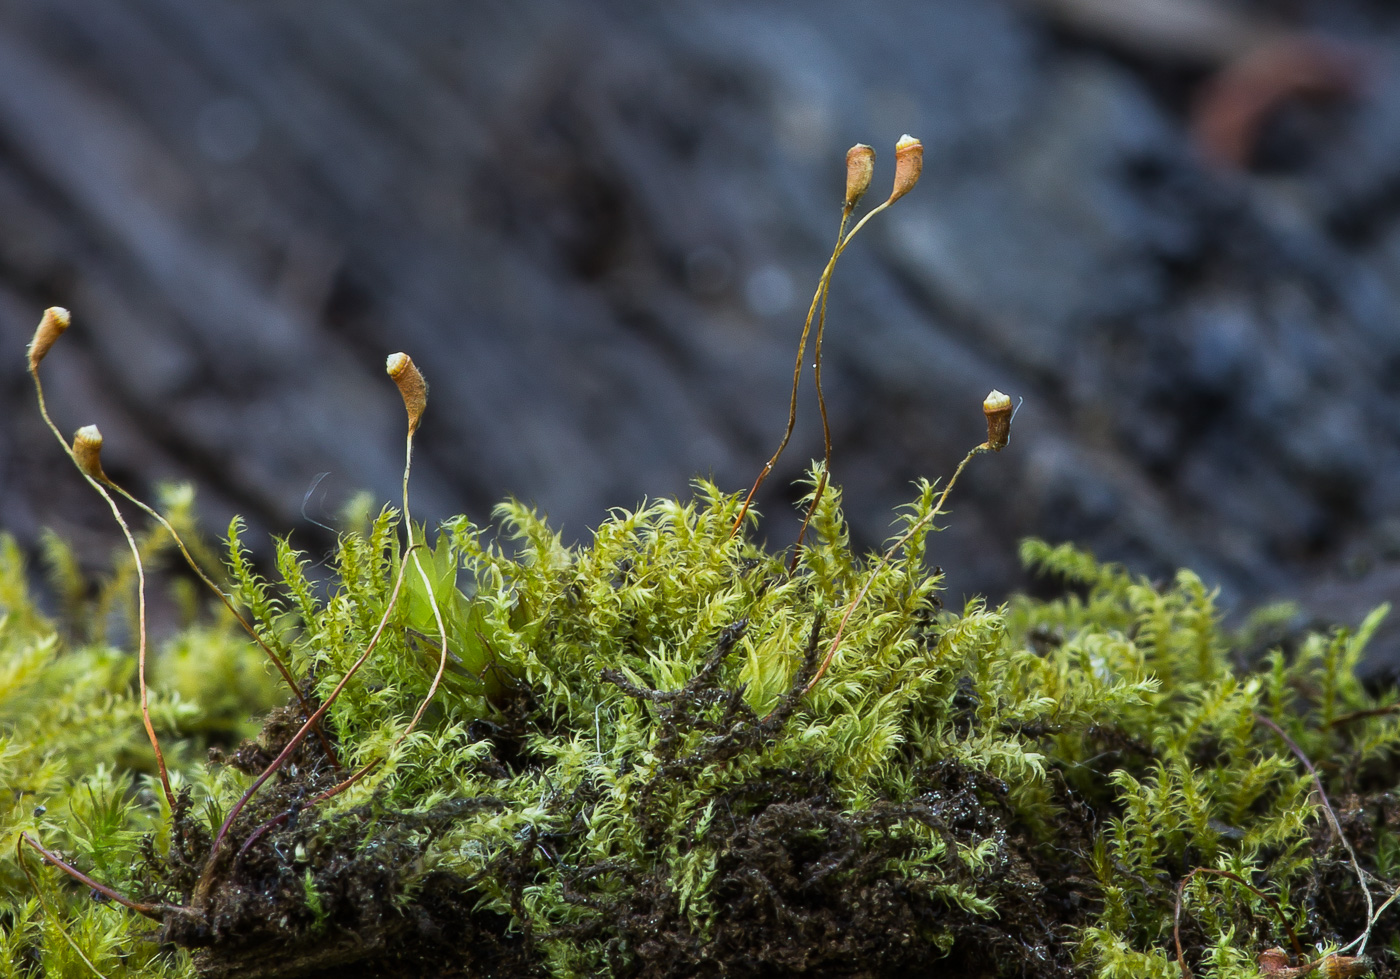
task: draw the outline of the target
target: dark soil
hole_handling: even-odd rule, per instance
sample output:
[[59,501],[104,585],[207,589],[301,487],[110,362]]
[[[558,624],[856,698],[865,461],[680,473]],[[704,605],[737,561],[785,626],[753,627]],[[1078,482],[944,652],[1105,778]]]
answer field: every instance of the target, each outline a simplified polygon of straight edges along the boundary
[[[194,949],[199,974],[212,979],[371,976],[530,975],[533,965],[525,945],[509,935],[506,918],[475,911],[474,883],[446,873],[414,873],[415,864],[439,833],[468,812],[499,804],[492,798],[447,804],[427,813],[393,813],[374,802],[327,819],[306,805],[306,799],[341,780],[313,738],[308,738],[290,757],[283,771],[240,814],[220,855],[210,861],[211,837],[185,798],[173,821],[175,842],[167,859],[149,858],[152,890],[193,913],[169,913],[159,936],[162,941]],[[300,727],[300,715],[286,707],[271,714],[258,740],[247,742],[224,761],[246,772],[259,773]]]

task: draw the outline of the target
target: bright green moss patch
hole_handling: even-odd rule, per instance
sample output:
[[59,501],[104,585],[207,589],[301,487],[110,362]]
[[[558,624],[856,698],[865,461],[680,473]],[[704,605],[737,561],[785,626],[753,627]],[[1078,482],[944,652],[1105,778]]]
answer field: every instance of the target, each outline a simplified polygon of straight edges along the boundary
[[[1181,976],[1171,941],[1177,883],[1196,866],[1230,871],[1274,898],[1304,943],[1323,948],[1352,941],[1367,924],[1361,888],[1300,763],[1256,714],[1275,720],[1317,765],[1379,905],[1400,880],[1400,797],[1394,796],[1398,696],[1368,694],[1353,672],[1380,612],[1356,630],[1309,636],[1247,664],[1200,580],[1185,572],[1160,589],[1076,551],[1027,542],[1024,559],[1071,585],[1069,598],[944,610],[920,534],[888,565],[850,552],[837,488],[826,487],[796,566],[729,533],[742,502],[700,482],[694,498],[614,512],[585,547],[567,548],[541,517],[519,504],[502,505],[491,533],[460,517],[443,525],[391,604],[403,556],[392,510],[341,541],[330,586],[310,580],[303,555],[280,543],[277,581],[260,580],[232,540],[233,589],[315,704],[324,702],[388,618],[379,643],[323,719],[343,770],[309,737],[230,824],[227,842],[211,860],[212,841],[240,795],[303,723],[299,708],[273,711],[257,739],[233,748],[241,721],[279,695],[258,652],[218,619],[197,618],[152,661],[153,712],[182,801],[173,814],[162,804],[133,696],[132,662],[87,626],[56,628],[34,610],[14,545],[0,549],[0,818],[3,834],[0,975],[91,975],[74,946],[104,975],[302,976],[377,969],[381,975],[716,976]],[[1268,903],[1229,879],[1198,874],[1187,886],[1181,933],[1188,963],[1197,975],[1256,976],[1260,951],[1290,940]],[[45,908],[14,861],[21,830],[128,897],[180,907],[150,920],[106,902],[23,849]],[[1392,973],[1399,912],[1379,918],[1367,951]],[[812,682],[852,598],[868,584],[824,676]],[[433,685],[445,633],[449,655],[442,682],[412,734],[398,741]],[[898,531],[926,516],[935,498],[924,486]],[[317,797],[378,758],[367,776],[322,802]],[[225,746],[221,764],[201,760],[209,746]]]

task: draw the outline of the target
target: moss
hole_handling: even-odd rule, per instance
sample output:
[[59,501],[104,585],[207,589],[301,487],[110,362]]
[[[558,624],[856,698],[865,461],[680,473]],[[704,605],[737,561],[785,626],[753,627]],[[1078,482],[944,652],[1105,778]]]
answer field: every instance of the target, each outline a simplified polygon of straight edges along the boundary
[[[274,696],[259,649],[236,637],[229,616],[200,616],[166,644],[152,671],[153,712],[181,799],[173,811],[161,801],[132,688],[132,663],[87,622],[60,630],[36,611],[14,543],[0,547],[0,819],[8,845],[0,926],[8,975],[90,975],[76,948],[104,975],[292,976],[317,974],[614,976],[1181,975],[1171,943],[1178,883],[1197,866],[1232,872],[1278,902],[1282,913],[1230,878],[1198,874],[1185,886],[1181,934],[1188,964],[1201,975],[1256,976],[1259,951],[1290,942],[1283,920],[1318,948],[1351,941],[1367,924],[1361,887],[1300,762],[1258,716],[1273,719],[1318,767],[1379,900],[1398,871],[1395,693],[1368,694],[1353,670],[1383,610],[1355,629],[1312,635],[1246,663],[1254,637],[1224,632],[1212,594],[1188,571],[1160,589],[1070,548],[1027,542],[1024,559],[1070,586],[1065,598],[946,610],[924,565],[926,521],[890,563],[851,553],[836,487],[827,486],[795,566],[729,532],[742,501],[699,482],[694,498],[614,512],[585,547],[567,548],[539,515],[517,502],[499,507],[495,534],[457,517],[421,548],[423,575],[406,574],[393,510],[341,540],[330,584],[312,582],[291,544],[279,544],[276,583],[259,579],[231,534],[233,590],[257,615],[260,636],[289,660],[311,703],[323,703],[388,618],[381,640],[324,718],[340,771],[323,745],[308,737],[229,825],[227,840],[211,859],[212,841],[253,777],[292,740],[304,717],[295,702],[268,715],[257,737],[209,762],[199,757]],[[15,862],[17,833],[28,832],[98,881],[160,909],[157,923],[106,902],[22,849],[37,895]],[[1394,970],[1395,919],[1382,915],[1370,938],[1382,970]],[[864,589],[824,675],[812,683],[853,597]],[[410,737],[398,741],[431,690],[446,636],[444,677]],[[914,528],[934,504],[925,486],[897,529]],[[70,562],[57,559],[73,609],[81,605]],[[362,779],[322,801],[351,771],[376,762]]]
[[[613,512],[586,546],[570,547],[528,506],[503,503],[490,529],[459,516],[431,532],[408,517],[388,508],[341,537],[328,571],[313,575],[289,539],[276,543],[276,581],[263,578],[230,525],[223,585],[199,572],[188,491],[171,491],[160,516],[102,473],[98,429],[84,426],[70,448],[46,413],[38,365],[70,320],[62,309],[45,313],[28,358],[44,420],[120,522],[119,496],[157,520],[95,589],[56,538],[44,544],[64,627],[36,612],[14,542],[0,544],[0,976],[298,977],[463,975],[585,977],[1163,976],[1302,976],[1280,945],[1305,960],[1364,934],[1384,971],[1395,972],[1400,930],[1378,905],[1400,869],[1395,763],[1400,695],[1365,691],[1353,671],[1384,609],[1358,627],[1268,644],[1287,616],[1266,610],[1238,637],[1223,631],[1212,593],[1188,571],[1161,588],[1068,547],[1027,542],[1024,560],[1068,586],[1064,599],[945,609],[925,561],[929,533],[954,482],[973,456],[1005,448],[1014,409],[998,391],[983,403],[989,431],[940,491],[922,482],[883,556],[853,553],[837,487],[815,466],[798,545],[778,554],[748,542],[749,502],[789,441],[809,334],[828,459],[830,442],[820,371],[827,293],[836,261],[862,226],[914,186],[923,147],[901,139],[893,195],[845,230],[869,177],[869,147],[852,150],[841,230],[803,325],[784,440],[743,500],[700,481],[692,497]],[[203,615],[191,581],[175,585],[185,624],[144,670],[107,638],[134,634],[145,665],[145,573],[174,543],[220,600]],[[387,362],[408,410],[407,456],[426,404],[427,384],[405,353]],[[1330,959],[1331,973],[1364,971],[1371,963]]]

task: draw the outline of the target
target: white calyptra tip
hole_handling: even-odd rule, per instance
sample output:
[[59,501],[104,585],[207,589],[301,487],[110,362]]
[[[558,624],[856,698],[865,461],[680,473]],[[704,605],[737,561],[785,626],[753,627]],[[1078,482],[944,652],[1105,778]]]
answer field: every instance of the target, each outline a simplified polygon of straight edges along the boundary
[[984,400],[984,411],[989,413],[996,411],[1004,410],[1011,406],[1011,400],[1009,396],[994,388]]

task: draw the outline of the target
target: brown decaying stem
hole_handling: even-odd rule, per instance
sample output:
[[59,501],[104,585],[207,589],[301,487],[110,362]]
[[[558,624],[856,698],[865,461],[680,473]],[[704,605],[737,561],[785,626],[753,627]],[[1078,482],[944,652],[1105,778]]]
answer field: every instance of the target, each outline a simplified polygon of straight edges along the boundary
[[[311,708],[287,666],[259,636],[249,622],[238,613],[225,593],[215,585],[195,561],[180,536],[166,518],[110,479],[105,473],[99,471],[97,479],[137,506],[160,523],[171,536],[189,566],[207,587],[215,593],[244,629],[265,652],[298,700],[304,713],[309,713]],[[44,420],[63,448],[96,490],[105,497],[115,513],[115,506],[99,484],[76,459],[71,448],[49,415],[38,368],[43,356],[53,345],[52,338],[39,352],[39,356],[30,356],[29,369],[33,381],[40,410]],[[325,735],[317,728],[317,734],[328,757],[336,769],[341,768],[337,756]],[[156,751],[159,758],[160,750],[157,746]]]
[[1340,823],[1325,791],[1320,777],[1314,766],[1300,748],[1276,722],[1256,712],[1254,718],[1275,732],[1310,773],[1332,829],[1346,850],[1364,896],[1367,908],[1368,924],[1359,941],[1359,953],[1364,953],[1371,929],[1371,921],[1375,914],[1372,896],[1354,850],[1342,829]]
[[898,550],[902,547],[919,531],[942,512],[942,507],[961,474],[973,457],[990,449],[989,443],[984,442],[971,450],[961,461],[930,512],[916,522],[892,544],[869,575],[854,599],[847,606],[834,637],[818,669],[802,691],[803,695],[809,692],[823,676],[837,652],[846,627],[853,613],[862,602],[873,583]]

